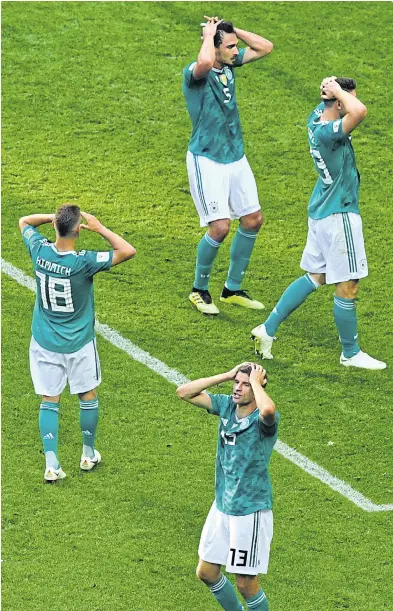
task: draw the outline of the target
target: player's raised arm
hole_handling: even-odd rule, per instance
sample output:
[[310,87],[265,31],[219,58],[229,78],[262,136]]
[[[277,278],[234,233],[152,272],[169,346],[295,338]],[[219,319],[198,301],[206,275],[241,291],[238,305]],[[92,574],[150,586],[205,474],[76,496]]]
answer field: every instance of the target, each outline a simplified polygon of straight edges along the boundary
[[197,62],[193,70],[193,77],[196,81],[206,77],[212,68],[216,57],[214,42],[214,36],[215,36],[218,24],[222,21],[215,18],[208,18],[207,24],[203,26],[202,41],[202,45],[197,58]]
[[321,97],[325,100],[338,100],[342,106],[342,110],[345,115],[342,121],[343,134],[347,135],[353,131],[362,121],[367,116],[367,108],[356,96],[355,91],[351,91],[351,92],[343,90],[340,85],[335,79],[335,77],[328,77],[321,82]]
[[98,233],[108,241],[114,250],[112,262],[112,266],[117,265],[131,258],[136,254],[136,250],[132,245],[119,235],[105,227],[97,218],[92,215],[85,212],[81,212],[81,216],[85,219],[86,224],[81,224],[79,227]]
[[55,215],[53,214],[34,214],[26,216],[19,218],[19,228],[23,234],[25,227],[30,226],[37,227],[43,224],[51,223],[54,221]]
[[250,375],[250,382],[254,395],[257,406],[259,410],[261,421],[268,427],[273,426],[276,420],[276,408],[274,403],[270,397],[269,397],[264,388],[267,382],[266,374],[266,370],[260,365],[253,363]]
[[273,43],[259,35],[241,29],[235,26],[235,32],[238,38],[247,45],[243,58],[242,65],[258,60],[271,53],[273,49]]
[[212,408],[212,403],[210,397],[205,391],[206,389],[217,385],[221,383],[233,380],[237,372],[245,363],[238,365],[231,370],[227,372],[213,376],[208,377],[195,380],[196,381],[189,382],[177,388],[177,395],[183,400],[201,408],[210,409]]

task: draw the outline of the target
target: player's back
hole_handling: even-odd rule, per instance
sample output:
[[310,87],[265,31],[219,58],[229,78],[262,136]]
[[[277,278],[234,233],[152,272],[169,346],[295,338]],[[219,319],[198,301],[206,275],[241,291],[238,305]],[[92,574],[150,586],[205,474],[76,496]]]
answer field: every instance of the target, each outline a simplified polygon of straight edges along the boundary
[[316,219],[323,218],[331,214],[343,212],[354,212],[359,213],[358,200],[359,176],[356,167],[355,157],[351,141],[351,137],[343,132],[342,118],[334,121],[324,121],[320,119],[325,105],[321,104],[311,114],[308,120],[308,136],[310,151],[318,175],[318,179],[309,202],[308,212],[310,217]]
[[76,251],[60,252],[55,245],[42,236],[33,228],[29,227],[25,231],[23,236],[32,258],[37,287],[37,294],[33,317],[32,332],[35,339],[43,348],[56,352],[69,353],[77,351],[94,338],[94,308],[93,275],[99,271],[110,268],[112,260],[112,252]]

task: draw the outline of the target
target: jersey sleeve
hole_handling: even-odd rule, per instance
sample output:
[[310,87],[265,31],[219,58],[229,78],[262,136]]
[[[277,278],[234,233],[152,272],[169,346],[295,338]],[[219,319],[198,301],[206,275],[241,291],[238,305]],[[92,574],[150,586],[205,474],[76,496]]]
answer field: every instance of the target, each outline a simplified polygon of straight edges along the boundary
[[264,423],[260,418],[259,421],[259,426],[260,432],[262,437],[272,437],[276,435],[277,435],[278,427],[280,416],[278,412],[276,412],[276,418],[275,423],[269,426]]
[[194,79],[193,75],[193,71],[197,63],[198,62],[194,61],[185,68],[183,72],[183,78],[185,86],[189,88],[196,88],[200,87],[204,85],[206,80],[205,78],[199,79]]
[[219,394],[213,394],[207,393],[211,400],[212,404],[212,408],[207,410],[210,414],[220,416],[224,415],[225,411],[227,410],[228,404],[228,399],[231,398],[227,395]]
[[241,67],[243,64],[243,60],[246,49],[246,47],[239,49],[239,52],[235,59],[234,66],[235,67]]
[[343,131],[343,119],[339,119],[337,120],[328,122],[320,127],[318,137],[319,142],[330,148],[336,147],[337,143],[345,138],[345,135]]
[[112,265],[113,255],[114,251],[112,250],[110,251],[103,251],[99,252],[93,251],[86,251],[83,255],[83,259],[82,263],[86,276],[90,277],[99,272],[109,270]]
[[34,248],[47,239],[41,234],[38,231],[35,227],[29,225],[24,228],[22,235],[23,240],[26,247],[28,251],[30,256],[32,256]]

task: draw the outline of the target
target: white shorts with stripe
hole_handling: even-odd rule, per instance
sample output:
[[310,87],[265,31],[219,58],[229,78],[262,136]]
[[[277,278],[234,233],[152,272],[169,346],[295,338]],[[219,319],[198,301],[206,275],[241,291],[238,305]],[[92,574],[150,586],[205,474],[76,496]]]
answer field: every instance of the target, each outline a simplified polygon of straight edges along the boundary
[[227,219],[238,219],[246,215],[260,210],[257,188],[253,173],[245,156],[238,161],[226,164],[216,162],[206,157],[195,155],[188,151],[186,160],[191,193],[198,213],[200,217],[200,227],[207,226],[212,220]]
[[368,276],[368,268],[362,229],[362,220],[359,214],[348,212],[350,213],[336,213],[322,219],[308,219],[308,232],[307,241],[299,267],[308,272],[317,274],[326,273],[326,284],[333,284],[362,278]]
[[29,350],[31,376],[36,394],[48,396],[56,396],[62,393],[68,381],[71,394],[85,393],[97,387],[101,382],[101,374],[100,365],[95,338],[78,351],[66,354],[49,351],[40,346],[32,336]]
[[200,558],[207,562],[226,566],[227,572],[238,574],[254,575],[267,573],[270,551],[270,546],[273,534],[273,515],[271,510],[263,510],[244,516],[234,516],[225,514],[218,510],[214,500],[206,520],[201,536],[198,553]]

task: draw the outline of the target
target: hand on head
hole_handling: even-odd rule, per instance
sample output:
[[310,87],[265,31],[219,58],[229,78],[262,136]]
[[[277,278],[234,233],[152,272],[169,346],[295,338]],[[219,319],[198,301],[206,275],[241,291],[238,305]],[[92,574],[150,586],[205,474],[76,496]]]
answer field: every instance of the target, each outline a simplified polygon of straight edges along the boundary
[[202,36],[209,34],[215,35],[217,30],[217,26],[224,20],[217,18],[219,17],[212,17],[204,16],[204,20],[205,18],[207,20],[206,24],[203,24],[203,29]]
[[102,224],[100,223],[96,217],[91,214],[84,212],[81,211],[81,216],[86,222],[86,224],[81,223],[79,228],[86,229],[92,231],[97,232],[102,228]]
[[265,369],[260,365],[255,363],[251,363],[252,371],[251,369],[250,378],[250,382],[255,382],[259,384],[263,387],[265,387],[267,383],[268,379],[267,378],[267,373]]
[[321,98],[326,100],[336,98],[335,93],[341,89],[340,85],[337,83],[335,75],[330,77],[325,77],[321,83],[320,88]]

